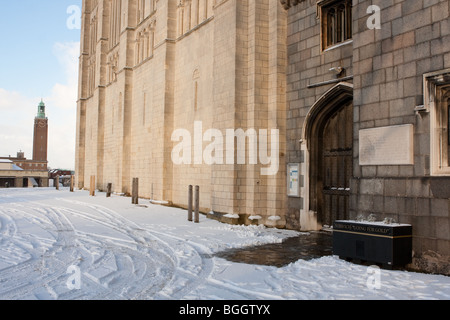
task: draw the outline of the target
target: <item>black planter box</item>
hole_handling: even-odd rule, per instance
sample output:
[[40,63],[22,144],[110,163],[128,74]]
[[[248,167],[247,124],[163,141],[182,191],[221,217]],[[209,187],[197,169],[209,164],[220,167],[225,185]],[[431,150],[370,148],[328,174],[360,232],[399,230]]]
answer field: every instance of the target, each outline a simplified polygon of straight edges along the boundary
[[412,262],[412,226],[404,224],[386,224],[379,222],[372,223],[368,222],[348,221],[341,220],[335,222],[333,226],[333,254],[339,256],[339,258],[348,260],[351,259],[377,264],[381,264],[385,267],[391,268],[394,267],[402,267]]

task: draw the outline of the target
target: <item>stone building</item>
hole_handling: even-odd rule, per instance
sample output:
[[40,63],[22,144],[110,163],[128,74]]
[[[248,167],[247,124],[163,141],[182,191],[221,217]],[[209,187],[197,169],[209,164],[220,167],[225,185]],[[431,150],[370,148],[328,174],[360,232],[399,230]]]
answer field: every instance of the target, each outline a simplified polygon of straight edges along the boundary
[[14,164],[13,160],[6,159],[4,158],[0,158],[0,188],[16,188],[39,187],[48,187],[48,172],[45,170],[27,169],[25,170],[18,166]]
[[[96,188],[104,190],[110,182],[115,192],[130,194],[133,178],[139,178],[139,196],[151,199],[170,202],[181,207],[188,205],[188,185],[200,186],[200,204],[201,210],[220,220],[232,219],[281,227],[285,225],[286,183],[285,153],[286,99],[286,12],[279,1],[268,0],[83,0],[79,93],[77,121],[76,175],[78,188],[89,188],[91,175],[96,177]],[[264,148],[254,149],[256,140],[260,145],[275,145],[274,151],[263,154]],[[173,161],[174,153],[182,142],[181,161]],[[266,161],[269,156],[278,163]],[[231,219],[222,216],[232,213]]]
[[[317,230],[332,226],[334,221],[374,215],[381,220],[386,218],[413,225],[413,266],[419,269],[450,274],[450,149],[449,145],[450,25],[448,0],[407,0],[402,1],[342,0],[83,0],[79,95],[77,121],[76,175],[79,188],[88,188],[91,175],[96,177],[97,188],[104,189],[112,182],[114,191],[130,194],[133,177],[139,177],[141,196],[186,207],[188,185],[199,185],[201,209],[213,218],[232,223],[257,223],[299,230]],[[263,144],[274,146],[278,147],[264,154]],[[276,159],[276,171],[267,174]]]
[[288,198],[286,222],[288,227],[303,230],[316,230],[338,219],[355,219],[373,214],[380,220],[390,218],[413,226],[413,267],[423,270],[450,274],[450,155],[449,151],[450,103],[450,9],[448,0],[367,1],[363,0],[309,0],[297,1],[281,0],[288,12],[287,127],[287,164],[297,164],[300,169],[300,185],[298,196]]
[[48,187],[48,163],[47,159],[48,137],[48,119],[45,114],[45,104],[42,100],[38,106],[38,111],[34,121],[33,150],[33,159],[26,159],[24,151],[17,152],[17,156],[0,157],[0,187]]

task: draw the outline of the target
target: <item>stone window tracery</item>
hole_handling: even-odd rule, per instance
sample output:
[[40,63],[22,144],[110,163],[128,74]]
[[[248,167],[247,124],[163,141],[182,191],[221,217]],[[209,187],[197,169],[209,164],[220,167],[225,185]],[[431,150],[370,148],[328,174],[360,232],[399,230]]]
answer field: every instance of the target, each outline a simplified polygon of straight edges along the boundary
[[110,32],[109,36],[110,44],[110,48],[112,48],[118,44],[120,39],[121,21],[121,0],[110,0]]
[[177,7],[177,36],[179,37],[185,34],[191,30],[204,22],[208,19],[213,15],[213,0],[178,0]]
[[137,9],[137,23],[138,25],[144,21],[148,17],[156,11],[156,0],[138,0]]
[[138,31],[136,36],[135,59],[135,65],[139,64],[145,60],[150,58],[154,55],[155,36],[156,20],[151,20],[148,24]]

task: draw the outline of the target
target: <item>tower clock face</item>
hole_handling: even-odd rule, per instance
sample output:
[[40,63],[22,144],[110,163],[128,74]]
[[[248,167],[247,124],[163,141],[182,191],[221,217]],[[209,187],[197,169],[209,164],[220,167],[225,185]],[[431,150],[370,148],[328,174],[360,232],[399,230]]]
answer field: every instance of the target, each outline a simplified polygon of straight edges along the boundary
[[46,126],[45,122],[41,121],[40,122],[39,120],[38,125],[40,128],[44,128]]

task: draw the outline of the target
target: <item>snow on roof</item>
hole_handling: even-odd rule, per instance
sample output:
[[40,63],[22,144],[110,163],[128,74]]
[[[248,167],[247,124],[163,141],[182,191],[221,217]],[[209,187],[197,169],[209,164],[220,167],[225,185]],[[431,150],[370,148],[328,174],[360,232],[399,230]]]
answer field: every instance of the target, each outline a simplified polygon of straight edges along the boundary
[[0,159],[0,163],[13,163],[13,161],[6,159]]

